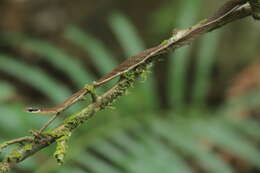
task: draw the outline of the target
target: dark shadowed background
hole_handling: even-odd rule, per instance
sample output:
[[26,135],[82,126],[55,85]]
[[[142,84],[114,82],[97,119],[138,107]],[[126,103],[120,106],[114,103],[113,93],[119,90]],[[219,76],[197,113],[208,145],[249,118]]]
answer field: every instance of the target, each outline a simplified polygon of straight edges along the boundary
[[[147,79],[142,79],[123,97],[118,100],[111,108],[101,112],[74,132],[70,140],[65,164],[59,167],[52,155],[55,149],[55,145],[41,151],[15,167],[12,172],[19,173],[64,173],[68,172],[79,173],[87,172],[94,173],[191,173],[195,172],[216,173],[260,173],[260,124],[259,120],[260,92],[260,23],[249,17],[230,24],[195,40],[191,45],[179,49],[162,57],[147,75]],[[1,142],[26,135],[30,129],[39,129],[50,116],[29,114],[23,111],[26,106],[40,106],[47,107],[57,105],[82,87],[109,72],[121,62],[145,49],[156,45],[170,36],[174,29],[184,29],[210,16],[226,0],[143,0],[73,0],[0,0],[0,138]],[[70,108],[52,127],[61,122],[64,117],[77,112],[91,101],[86,100]],[[100,94],[113,85],[115,80],[98,90]],[[9,152],[10,147],[0,154],[0,159]]]

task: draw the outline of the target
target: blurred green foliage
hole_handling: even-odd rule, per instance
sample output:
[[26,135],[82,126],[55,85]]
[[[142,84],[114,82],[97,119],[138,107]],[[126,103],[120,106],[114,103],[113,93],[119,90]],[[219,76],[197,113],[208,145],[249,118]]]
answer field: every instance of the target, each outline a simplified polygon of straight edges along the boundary
[[[235,115],[245,107],[258,107],[257,93],[248,96],[245,102],[242,98],[231,104],[224,103],[216,109],[211,109],[207,103],[207,97],[209,93],[213,66],[216,62],[216,54],[222,33],[218,31],[199,39],[196,49],[196,57],[194,77],[193,82],[189,81],[189,58],[195,47],[184,47],[169,56],[171,60],[168,81],[168,98],[173,109],[165,111],[160,110],[158,105],[159,99],[155,87],[155,78],[151,77],[146,81],[137,83],[134,89],[130,90],[128,95],[122,98],[114,105],[116,109],[101,112],[74,133],[69,143],[69,149],[65,165],[59,167],[51,156],[54,149],[52,147],[40,152],[18,165],[14,172],[29,172],[44,173],[48,172],[63,173],[70,172],[79,173],[86,172],[115,173],[119,172],[130,173],[151,173],[166,172],[187,173],[198,172],[198,169],[214,173],[231,173],[237,170],[225,159],[225,152],[238,157],[244,160],[254,167],[260,169],[260,151],[255,141],[260,141],[260,123],[249,119],[241,121]],[[96,79],[91,71],[87,71],[78,58],[55,46],[45,41],[25,36],[21,34],[5,33],[2,37],[1,44],[18,47],[38,55],[56,68],[60,70],[79,88]],[[26,63],[12,56],[3,52],[0,56],[0,71],[19,79],[25,83],[41,92],[50,101],[45,105],[52,105],[60,103],[72,93],[65,85],[38,66]],[[39,128],[48,117],[44,116],[33,116],[21,111],[27,105],[24,100],[18,97],[14,85],[6,81],[0,80],[0,89],[1,141],[3,141],[25,135],[29,129]],[[117,64],[115,56],[102,41],[75,26],[70,26],[65,31],[64,38],[83,49],[86,53],[90,55],[96,67],[102,75],[112,70]],[[169,4],[165,4],[152,16],[155,20],[153,24],[155,29],[159,34],[167,31],[175,25],[181,28],[190,26],[199,19],[202,1],[193,1],[186,0],[178,2],[179,10],[174,13],[177,17],[172,18],[173,11]],[[124,52],[125,57],[129,57],[145,49],[145,43],[138,34],[137,29],[126,16],[119,12],[115,12],[108,19],[109,24],[120,45]],[[191,89],[191,100],[187,102],[187,89]],[[82,107],[86,105],[85,102],[78,105]],[[257,44],[255,39],[252,45]],[[111,82],[108,86],[112,86]]]

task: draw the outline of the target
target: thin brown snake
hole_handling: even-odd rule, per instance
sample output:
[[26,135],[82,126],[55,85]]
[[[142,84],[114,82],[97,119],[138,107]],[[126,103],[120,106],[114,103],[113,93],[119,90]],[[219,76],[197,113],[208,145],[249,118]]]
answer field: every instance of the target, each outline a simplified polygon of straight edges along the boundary
[[[169,44],[164,45],[160,44],[160,45],[153,47],[142,52],[137,55],[130,58],[125,61],[119,65],[111,72],[106,75],[93,83],[92,87],[96,88],[102,85],[119,76],[128,72],[136,67],[141,64],[146,62],[150,58],[155,56],[169,46]],[[58,114],[65,110],[72,105],[83,98],[85,95],[89,93],[89,89],[83,88],[71,96],[67,99],[61,104],[57,106],[50,108],[43,109],[30,107],[26,108],[26,111],[31,113],[48,114],[55,114],[56,116],[51,119],[47,124],[49,124],[56,118]],[[219,21],[237,9],[243,4],[244,4],[248,1],[245,0],[231,0],[226,3],[210,18],[203,24],[193,30],[189,31],[185,34],[185,38],[186,37],[197,32],[207,26]],[[174,42],[182,41],[180,40],[184,37],[180,38],[177,38]],[[47,127],[44,126],[41,130],[41,131]]]

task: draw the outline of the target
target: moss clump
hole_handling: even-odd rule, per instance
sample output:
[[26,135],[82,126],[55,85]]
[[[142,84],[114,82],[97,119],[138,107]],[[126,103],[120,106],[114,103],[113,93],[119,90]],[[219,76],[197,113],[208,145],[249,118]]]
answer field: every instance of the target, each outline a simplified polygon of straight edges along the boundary
[[159,44],[162,46],[165,45],[169,43],[169,40],[168,39],[163,41]]
[[27,144],[22,147],[25,151],[29,151],[32,150],[33,145],[34,144],[31,143]]
[[22,160],[22,155],[23,157],[22,152],[22,151],[18,149],[15,150],[11,152],[13,153],[8,154],[7,156],[6,154],[5,160],[8,162],[16,162]]
[[63,133],[64,135],[60,137],[56,140],[57,144],[56,150],[53,154],[59,165],[62,165],[64,163],[64,159],[68,148],[68,144],[67,143],[71,135],[71,132],[68,131]]
[[87,84],[83,87],[91,93],[95,93],[95,89],[94,85]]
[[0,173],[6,173],[10,171],[10,168],[8,164],[6,163],[4,163],[0,162]]

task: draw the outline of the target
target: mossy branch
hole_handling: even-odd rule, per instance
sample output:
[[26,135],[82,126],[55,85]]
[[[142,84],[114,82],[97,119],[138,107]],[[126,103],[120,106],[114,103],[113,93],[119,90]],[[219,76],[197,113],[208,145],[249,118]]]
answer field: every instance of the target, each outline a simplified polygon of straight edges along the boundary
[[[117,83],[109,90],[102,95],[96,98],[95,102],[89,104],[86,108],[64,120],[59,126],[43,133],[41,137],[37,136],[32,136],[20,138],[7,142],[5,142],[2,146],[6,147],[11,144],[17,143],[21,144],[9,154],[5,156],[3,161],[0,164],[0,172],[2,173],[7,172],[14,166],[18,163],[29,157],[42,149],[56,142],[58,146],[54,155],[59,163],[62,164],[67,149],[67,142],[73,131],[74,130],[84,123],[96,113],[108,107],[120,96],[124,95],[127,89],[134,85],[135,81],[145,73],[156,58],[153,58],[143,64],[138,65],[138,66],[126,74],[121,77],[118,83]],[[192,40],[199,35],[209,32],[231,22],[251,15],[251,9],[249,4],[245,4],[217,22],[214,22],[208,25],[204,25],[201,23],[195,25],[172,35],[168,40],[172,40],[177,37],[182,39],[182,41],[176,44],[171,44],[167,47],[159,52],[157,54],[165,53],[182,46],[188,42]],[[194,30],[199,27],[201,27],[198,33],[187,36],[186,32],[190,32]],[[162,44],[168,43],[168,41],[164,42]],[[1,152],[1,144],[0,146],[0,150]]]

